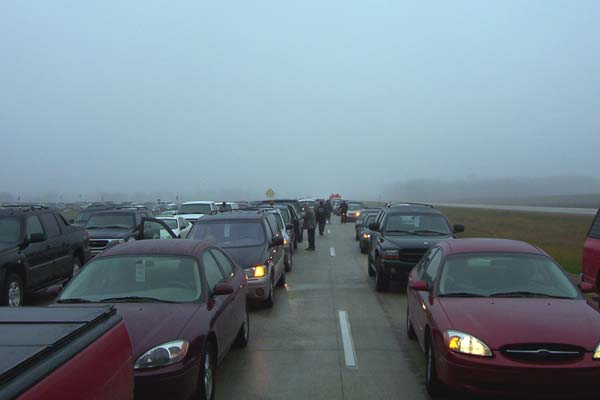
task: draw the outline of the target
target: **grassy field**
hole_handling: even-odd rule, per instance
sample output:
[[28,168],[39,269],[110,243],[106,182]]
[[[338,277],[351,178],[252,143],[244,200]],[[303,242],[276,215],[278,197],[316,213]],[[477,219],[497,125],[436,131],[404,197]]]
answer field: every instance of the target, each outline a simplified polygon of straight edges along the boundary
[[583,245],[593,217],[505,211],[453,208],[441,208],[452,224],[465,224],[465,233],[457,235],[461,237],[489,237],[522,240],[539,246],[549,254],[568,271],[577,274],[581,272],[581,262]]

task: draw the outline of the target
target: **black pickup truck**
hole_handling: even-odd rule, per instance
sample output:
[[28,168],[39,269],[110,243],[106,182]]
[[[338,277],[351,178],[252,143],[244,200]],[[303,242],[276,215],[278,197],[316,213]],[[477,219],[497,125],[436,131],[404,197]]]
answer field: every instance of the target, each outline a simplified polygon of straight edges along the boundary
[[0,206],[0,305],[19,306],[23,305],[26,293],[41,291],[53,285],[62,283],[70,279],[91,256],[87,232],[82,228],[70,225],[60,213],[53,209],[41,206]]

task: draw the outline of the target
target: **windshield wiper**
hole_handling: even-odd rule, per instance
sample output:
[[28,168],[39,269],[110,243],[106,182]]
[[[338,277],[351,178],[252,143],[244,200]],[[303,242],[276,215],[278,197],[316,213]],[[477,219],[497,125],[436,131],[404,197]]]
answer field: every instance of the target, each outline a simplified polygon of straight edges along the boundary
[[152,297],[136,296],[125,296],[123,297],[117,297],[107,298],[99,300],[99,302],[155,302],[174,303],[171,301],[169,301]]
[[97,228],[104,229],[131,229],[131,227],[119,225],[113,225],[111,226],[107,226],[99,227]]
[[439,297],[487,297],[487,296],[480,294],[468,292],[454,292],[450,293],[440,294]]
[[418,234],[416,235],[422,234],[441,235],[448,235],[448,233],[432,230],[416,230],[411,232],[414,234]]
[[57,300],[57,303],[92,303],[92,301],[87,299],[79,298],[65,298],[67,299],[63,299]]
[[542,297],[547,298],[568,299],[573,299],[573,297],[553,295],[544,293],[525,291],[515,291],[511,292],[500,292],[491,294],[490,297]]
[[412,234],[412,232],[407,230],[386,230],[385,233],[399,233]]

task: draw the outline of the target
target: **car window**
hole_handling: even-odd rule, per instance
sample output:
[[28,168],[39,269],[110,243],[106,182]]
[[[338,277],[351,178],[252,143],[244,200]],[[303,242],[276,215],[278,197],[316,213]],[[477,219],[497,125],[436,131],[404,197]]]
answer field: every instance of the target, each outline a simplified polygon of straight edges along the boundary
[[204,269],[208,287],[211,294],[215,286],[215,285],[225,280],[225,277],[222,272],[214,257],[209,253],[211,252],[206,251],[203,256],[203,261]]
[[442,253],[440,249],[434,249],[428,258],[427,265],[424,266],[423,281],[424,280],[431,284],[435,279],[439,270],[440,264],[441,266]]
[[275,214],[275,218],[277,223],[277,225],[280,231],[281,231],[285,230],[285,225],[283,220],[280,214]]
[[0,242],[13,244],[19,242],[21,235],[21,222],[19,218],[15,217],[0,217]]
[[222,269],[225,275],[228,279],[233,277],[235,274],[235,267],[230,261],[220,250],[212,249],[210,252],[218,262]]
[[270,214],[266,216],[267,223],[271,232],[273,236],[276,236],[278,233],[277,223],[275,220],[275,216],[272,214]]
[[265,229],[261,224],[260,220],[241,221],[219,220],[220,221],[199,222],[194,225],[188,236],[188,239],[208,241],[224,248],[236,247],[259,246],[265,244]]
[[47,213],[42,215],[41,213],[40,218],[45,231],[48,237],[54,237],[60,235],[61,231],[57,221],[53,214]]
[[417,275],[419,279],[423,279],[423,272],[425,267],[430,259],[430,255],[432,254],[433,249],[429,249],[424,255],[416,266]]
[[44,230],[38,217],[39,216],[31,216],[27,218],[26,227],[27,237],[29,237],[33,234],[45,234]]
[[600,239],[600,211],[599,211],[595,218],[589,231],[588,236],[596,239]]

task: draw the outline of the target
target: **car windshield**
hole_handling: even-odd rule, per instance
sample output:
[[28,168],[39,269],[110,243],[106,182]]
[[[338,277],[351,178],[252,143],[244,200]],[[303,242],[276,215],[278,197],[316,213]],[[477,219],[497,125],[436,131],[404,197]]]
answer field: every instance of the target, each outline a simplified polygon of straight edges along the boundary
[[207,241],[218,245],[223,248],[234,247],[242,247],[263,245],[265,241],[265,235],[263,225],[258,221],[213,221],[209,222],[197,223],[189,234],[188,239]]
[[166,223],[169,228],[174,229],[178,229],[178,224],[176,219],[170,218],[158,218],[161,220]]
[[578,298],[579,294],[577,290],[557,264],[545,256],[531,254],[513,253],[469,253],[449,256],[444,263],[439,280],[439,296],[463,295],[493,297],[543,297]]
[[363,206],[361,203],[348,203],[348,210],[360,210],[364,207]]
[[21,235],[21,224],[19,219],[14,217],[0,217],[0,242],[5,243],[14,244],[19,242]]
[[365,218],[364,223],[364,224],[367,228],[369,224],[375,222],[376,216],[377,215],[370,214]]
[[59,301],[66,302],[70,299],[81,299],[85,301],[97,302],[106,301],[110,302],[129,301],[190,302],[200,299],[202,289],[198,265],[194,258],[179,256],[141,256],[117,256],[95,259],[85,266],[75,278],[69,283],[60,296]]
[[210,204],[185,204],[181,206],[179,214],[207,214],[211,212],[212,211],[211,206]]
[[426,235],[450,235],[451,233],[447,221],[442,215],[432,214],[392,214],[387,217],[385,224],[384,231],[392,234],[396,233]]
[[133,214],[125,213],[113,213],[111,214],[98,214],[92,215],[86,224],[86,229],[100,229],[104,228],[127,229],[133,229],[135,225],[135,218]]
[[89,210],[87,211],[83,211],[78,214],[74,221],[76,224],[85,225],[93,214],[99,212],[99,210]]

